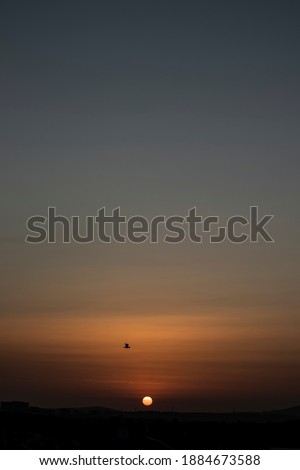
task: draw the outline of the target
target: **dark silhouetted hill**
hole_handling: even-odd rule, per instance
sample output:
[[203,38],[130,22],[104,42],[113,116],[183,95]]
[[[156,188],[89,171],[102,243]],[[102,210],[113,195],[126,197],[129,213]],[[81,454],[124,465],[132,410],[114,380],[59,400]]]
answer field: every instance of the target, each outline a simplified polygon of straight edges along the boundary
[[148,411],[126,412],[100,407],[45,409],[20,405],[20,401],[11,406],[7,405],[1,408],[0,421],[0,449],[7,449],[197,449],[244,449],[252,450],[267,449],[300,449],[298,431],[300,427],[299,407],[263,413],[184,413]]
[[287,408],[287,409],[276,410],[271,412],[273,414],[279,414],[288,417],[295,417],[300,418],[300,406],[296,406],[296,407]]

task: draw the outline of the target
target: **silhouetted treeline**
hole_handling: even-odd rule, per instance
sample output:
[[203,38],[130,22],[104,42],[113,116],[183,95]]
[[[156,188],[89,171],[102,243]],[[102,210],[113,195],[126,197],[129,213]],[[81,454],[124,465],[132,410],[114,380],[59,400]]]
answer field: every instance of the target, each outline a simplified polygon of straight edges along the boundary
[[228,415],[226,421],[223,415],[214,414],[210,415],[159,413],[138,412],[134,413],[110,412],[98,414],[91,409],[88,413],[76,413],[62,410],[58,413],[49,410],[30,412],[12,412],[2,411],[0,415],[0,449],[168,449],[241,449],[300,448],[299,432],[300,426],[300,419],[281,416],[262,414]]

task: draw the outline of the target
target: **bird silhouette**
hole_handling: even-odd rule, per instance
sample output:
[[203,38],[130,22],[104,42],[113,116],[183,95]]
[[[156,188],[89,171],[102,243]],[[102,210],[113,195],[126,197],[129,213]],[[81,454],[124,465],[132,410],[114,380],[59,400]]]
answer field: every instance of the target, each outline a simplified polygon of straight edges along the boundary
[[128,343],[125,343],[124,346],[125,349],[129,349],[130,347]]

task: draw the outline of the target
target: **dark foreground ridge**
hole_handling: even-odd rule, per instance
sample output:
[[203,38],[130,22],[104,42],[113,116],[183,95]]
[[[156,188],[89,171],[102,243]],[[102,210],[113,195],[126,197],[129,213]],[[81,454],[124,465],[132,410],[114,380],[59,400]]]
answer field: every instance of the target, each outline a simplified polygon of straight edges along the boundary
[[300,423],[300,407],[259,413],[187,413],[146,411],[124,412],[101,407],[49,409],[30,407],[28,403],[20,402],[2,402],[0,412],[0,449],[9,449],[131,449],[208,449],[215,450],[246,449],[250,450],[275,449],[300,449],[299,435]]

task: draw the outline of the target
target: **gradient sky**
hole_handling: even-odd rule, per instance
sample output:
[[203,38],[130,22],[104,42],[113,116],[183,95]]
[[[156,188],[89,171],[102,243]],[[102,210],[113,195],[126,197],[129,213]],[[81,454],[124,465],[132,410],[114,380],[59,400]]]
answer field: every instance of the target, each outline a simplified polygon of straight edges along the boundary
[[[299,4],[294,1],[93,1],[2,2],[0,19],[1,37],[1,236],[0,400],[27,400],[35,406],[110,406],[122,409],[137,409],[143,396],[152,395],[156,409],[199,410],[265,409],[299,405],[300,377],[299,254],[299,103],[300,61]],[[250,205],[258,205],[262,214],[275,214],[269,228],[276,243],[199,245],[186,241],[179,245],[115,244],[26,245],[26,219],[35,214],[46,215],[48,205],[67,215],[95,215],[98,208],[106,206],[109,211],[120,205],[123,215],[184,215],[194,205],[201,216],[218,215],[223,219],[235,214],[248,216]],[[121,349],[124,341],[132,343],[132,350]]]

